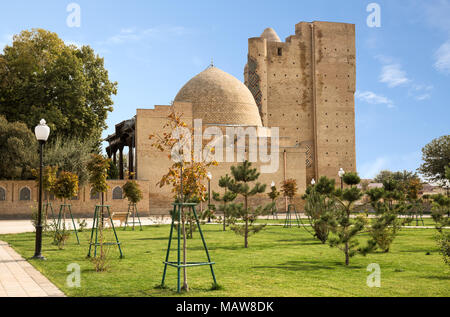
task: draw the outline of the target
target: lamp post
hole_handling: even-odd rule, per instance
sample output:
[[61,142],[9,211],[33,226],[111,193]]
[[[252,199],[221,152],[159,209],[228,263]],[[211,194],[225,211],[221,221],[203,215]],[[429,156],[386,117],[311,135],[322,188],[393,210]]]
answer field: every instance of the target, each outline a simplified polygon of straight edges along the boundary
[[211,184],[212,176],[211,172],[209,172],[207,173],[208,185],[208,212],[209,210],[208,219],[208,223],[212,222],[211,221],[211,188]]
[[340,169],[338,173],[339,179],[340,177],[341,185],[341,191],[343,188],[343,177],[345,174],[345,170],[344,172],[343,168],[340,168]]
[[311,181],[311,185],[314,186],[316,183],[315,179],[313,178]]
[[35,136],[39,143],[40,166],[39,171],[39,186],[38,215],[36,227],[36,231],[35,252],[33,259],[45,260],[41,253],[42,245],[42,203],[43,179],[42,181],[43,173],[43,153],[44,145],[47,140],[50,133],[50,128],[46,124],[46,120],[42,119],[39,125],[35,127]]
[[276,184],[273,180],[271,183],[271,188],[273,188],[277,185]]

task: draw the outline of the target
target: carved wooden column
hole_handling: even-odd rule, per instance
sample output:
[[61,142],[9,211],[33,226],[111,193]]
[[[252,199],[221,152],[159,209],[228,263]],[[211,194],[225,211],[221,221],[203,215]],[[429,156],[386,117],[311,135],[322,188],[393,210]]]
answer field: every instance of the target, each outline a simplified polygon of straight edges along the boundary
[[124,178],[124,172],[123,155],[123,146],[122,144],[119,148],[119,179],[123,180]]
[[129,174],[129,179],[133,179],[135,177],[133,176],[134,170],[134,160],[133,149],[133,145],[129,146],[128,158]]

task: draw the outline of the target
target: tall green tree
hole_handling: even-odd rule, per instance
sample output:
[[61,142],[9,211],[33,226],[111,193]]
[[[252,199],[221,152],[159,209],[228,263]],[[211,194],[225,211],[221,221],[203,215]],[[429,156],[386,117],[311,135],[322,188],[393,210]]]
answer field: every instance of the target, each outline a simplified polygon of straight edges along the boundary
[[417,173],[410,171],[405,170],[393,172],[388,170],[382,170],[373,180],[378,183],[383,183],[390,182],[391,180],[396,182],[396,189],[401,191],[405,194],[409,193],[408,192],[409,188],[411,182],[420,182],[420,179]]
[[98,153],[97,145],[97,139],[92,137],[85,140],[76,137],[68,138],[56,137],[52,142],[47,144],[44,154],[44,164],[48,166],[58,166],[59,171],[64,171],[73,173],[77,175],[80,186],[84,185],[87,183],[89,176],[88,168],[87,167],[88,163],[91,159],[92,154]]
[[221,202],[221,205],[219,206],[219,210],[222,210],[224,214],[223,217],[223,231],[226,231],[227,222],[230,223],[230,219],[232,216],[229,205],[228,204],[236,199],[237,194],[233,192],[228,190],[228,188],[232,182],[232,178],[227,174],[219,179],[219,187],[224,188],[224,192],[223,196],[218,193],[213,191],[213,199],[216,201]]
[[[399,187],[399,182],[392,179],[384,181],[383,188],[376,188],[370,189],[367,193],[370,199],[370,203],[375,211],[375,218],[372,224],[368,229],[368,232],[371,238],[368,243],[374,248],[378,248],[385,252],[389,252],[390,247],[403,223],[398,217],[398,215],[403,213],[407,207],[405,203],[403,193]],[[416,200],[417,196],[411,198]]]
[[435,223],[435,227],[437,231],[436,240],[439,249],[444,261],[448,265],[450,265],[450,231],[448,228],[450,225],[450,198],[445,196],[441,194],[431,196],[433,200],[432,217]]
[[234,180],[228,185],[228,189],[232,192],[243,197],[244,203],[238,204],[231,204],[234,215],[244,221],[244,225],[236,225],[231,228],[235,233],[244,236],[244,247],[248,249],[248,238],[250,234],[255,234],[264,228],[265,225],[255,225],[254,222],[258,216],[270,212],[272,205],[271,203],[265,207],[260,206],[254,207],[249,207],[249,198],[260,193],[264,193],[267,185],[256,182],[251,188],[250,186],[259,178],[260,174],[256,168],[252,168],[252,164],[248,160],[238,165],[231,167],[231,172]]
[[108,72],[104,67],[104,60],[94,53],[92,48],[88,46],[78,48],[73,45],[66,45],[55,33],[41,29],[34,29],[30,31],[26,30],[14,36],[12,45],[4,48],[3,54],[0,54],[0,112],[10,121],[22,121],[30,128],[34,128],[41,118],[45,118],[54,136],[73,137],[78,137],[83,140],[94,136],[99,140],[102,131],[106,126],[107,113],[112,111],[113,102],[111,96],[117,93],[117,83],[109,80]]
[[349,265],[349,259],[357,254],[367,254],[373,246],[363,248],[359,247],[359,242],[356,236],[363,231],[367,223],[367,219],[359,215],[353,218],[351,215],[355,202],[362,198],[363,192],[355,186],[361,181],[356,173],[346,173],[343,178],[344,183],[352,187],[349,188],[336,190],[333,195],[337,205],[334,216],[330,220],[330,228],[333,234],[328,240],[331,247],[336,247],[344,253],[345,257],[345,264]]
[[393,179],[399,182],[406,182],[412,179],[417,179],[418,177],[417,173],[412,172],[407,170],[392,172],[394,171],[384,170],[383,170],[379,172],[379,173],[374,179],[374,181],[378,183],[382,183],[387,180],[389,179]]
[[333,197],[333,194],[335,190],[335,180],[327,178],[326,176],[322,176],[316,184],[308,187],[304,196],[302,197],[305,201],[305,205],[304,209],[310,225],[314,232],[312,232],[305,226],[304,228],[311,234],[325,244],[328,238],[330,231],[330,224],[336,212],[336,203]]
[[433,140],[422,149],[422,159],[424,162],[418,170],[423,175],[431,180],[436,181],[442,181],[446,178],[445,175],[445,168],[450,165],[450,135],[445,135]]
[[8,122],[5,117],[0,116],[0,179],[30,179],[33,177],[32,170],[38,166],[38,145],[35,136],[29,128],[24,124],[20,122]]

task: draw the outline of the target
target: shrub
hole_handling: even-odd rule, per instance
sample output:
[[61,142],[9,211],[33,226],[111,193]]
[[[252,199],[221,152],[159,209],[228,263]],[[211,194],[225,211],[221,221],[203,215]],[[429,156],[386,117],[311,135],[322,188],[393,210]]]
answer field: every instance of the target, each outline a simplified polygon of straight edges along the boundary
[[64,199],[69,199],[77,195],[78,191],[78,176],[74,173],[62,171],[54,183],[54,193],[57,198]]
[[297,185],[297,183],[295,179],[288,179],[284,181],[282,187],[282,191],[285,197],[287,197],[290,201],[292,204],[292,201],[296,194],[298,190]]
[[344,183],[348,185],[353,186],[358,184],[362,181],[361,180],[357,173],[353,172],[348,172],[344,174],[343,179]]
[[304,196],[305,201],[306,199],[305,209],[305,213],[309,220],[310,224],[314,231],[312,234],[305,226],[305,229],[318,239],[324,244],[327,240],[329,235],[330,229],[330,221],[335,211],[336,205],[335,201],[322,194],[318,191],[316,186],[310,187],[309,193]]
[[139,186],[136,181],[132,181],[128,180],[122,187],[124,192],[125,197],[131,202],[133,203],[137,203],[142,200],[143,196],[142,191],[141,191]]

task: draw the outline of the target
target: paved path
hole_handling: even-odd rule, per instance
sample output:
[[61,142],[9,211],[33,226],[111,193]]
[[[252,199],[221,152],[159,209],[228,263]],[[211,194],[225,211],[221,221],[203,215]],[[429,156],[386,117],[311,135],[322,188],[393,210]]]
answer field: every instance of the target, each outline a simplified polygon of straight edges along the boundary
[[[12,234],[30,232],[34,232],[34,228],[30,220],[0,220],[0,234]],[[166,224],[170,224],[170,217],[142,217],[141,219],[142,225],[146,226],[149,225]],[[91,229],[92,225],[92,218],[80,218],[85,219],[88,225],[86,229]],[[72,224],[71,220],[66,220],[66,225],[67,223],[68,228],[72,228]],[[118,226],[119,222],[114,220],[114,224]],[[75,219],[76,226],[78,226],[77,219]]]
[[[34,228],[30,220],[0,220],[0,234],[12,234],[28,232],[34,232]],[[170,219],[168,216],[164,217],[158,216],[151,217],[141,217],[141,221],[143,226],[153,225],[170,224]],[[405,228],[418,229],[434,229],[434,226],[405,226]],[[81,218],[86,220],[88,225],[86,229],[90,229],[92,226],[92,218]],[[266,225],[282,226],[285,224],[283,223],[269,223]],[[72,224],[71,221],[67,220],[67,224],[68,228],[72,228]],[[284,214],[280,214],[278,219],[282,220],[285,218]],[[119,221],[114,221],[115,226],[119,226]],[[424,215],[423,219],[431,217],[428,215]],[[301,219],[306,220],[306,219],[303,215]],[[373,215],[370,215],[369,218],[373,218]],[[78,226],[77,220],[76,222],[77,226]],[[270,215],[269,219],[272,217]]]
[[0,297],[61,297],[65,296],[63,293],[29,263],[10,247],[7,243],[0,241]]

